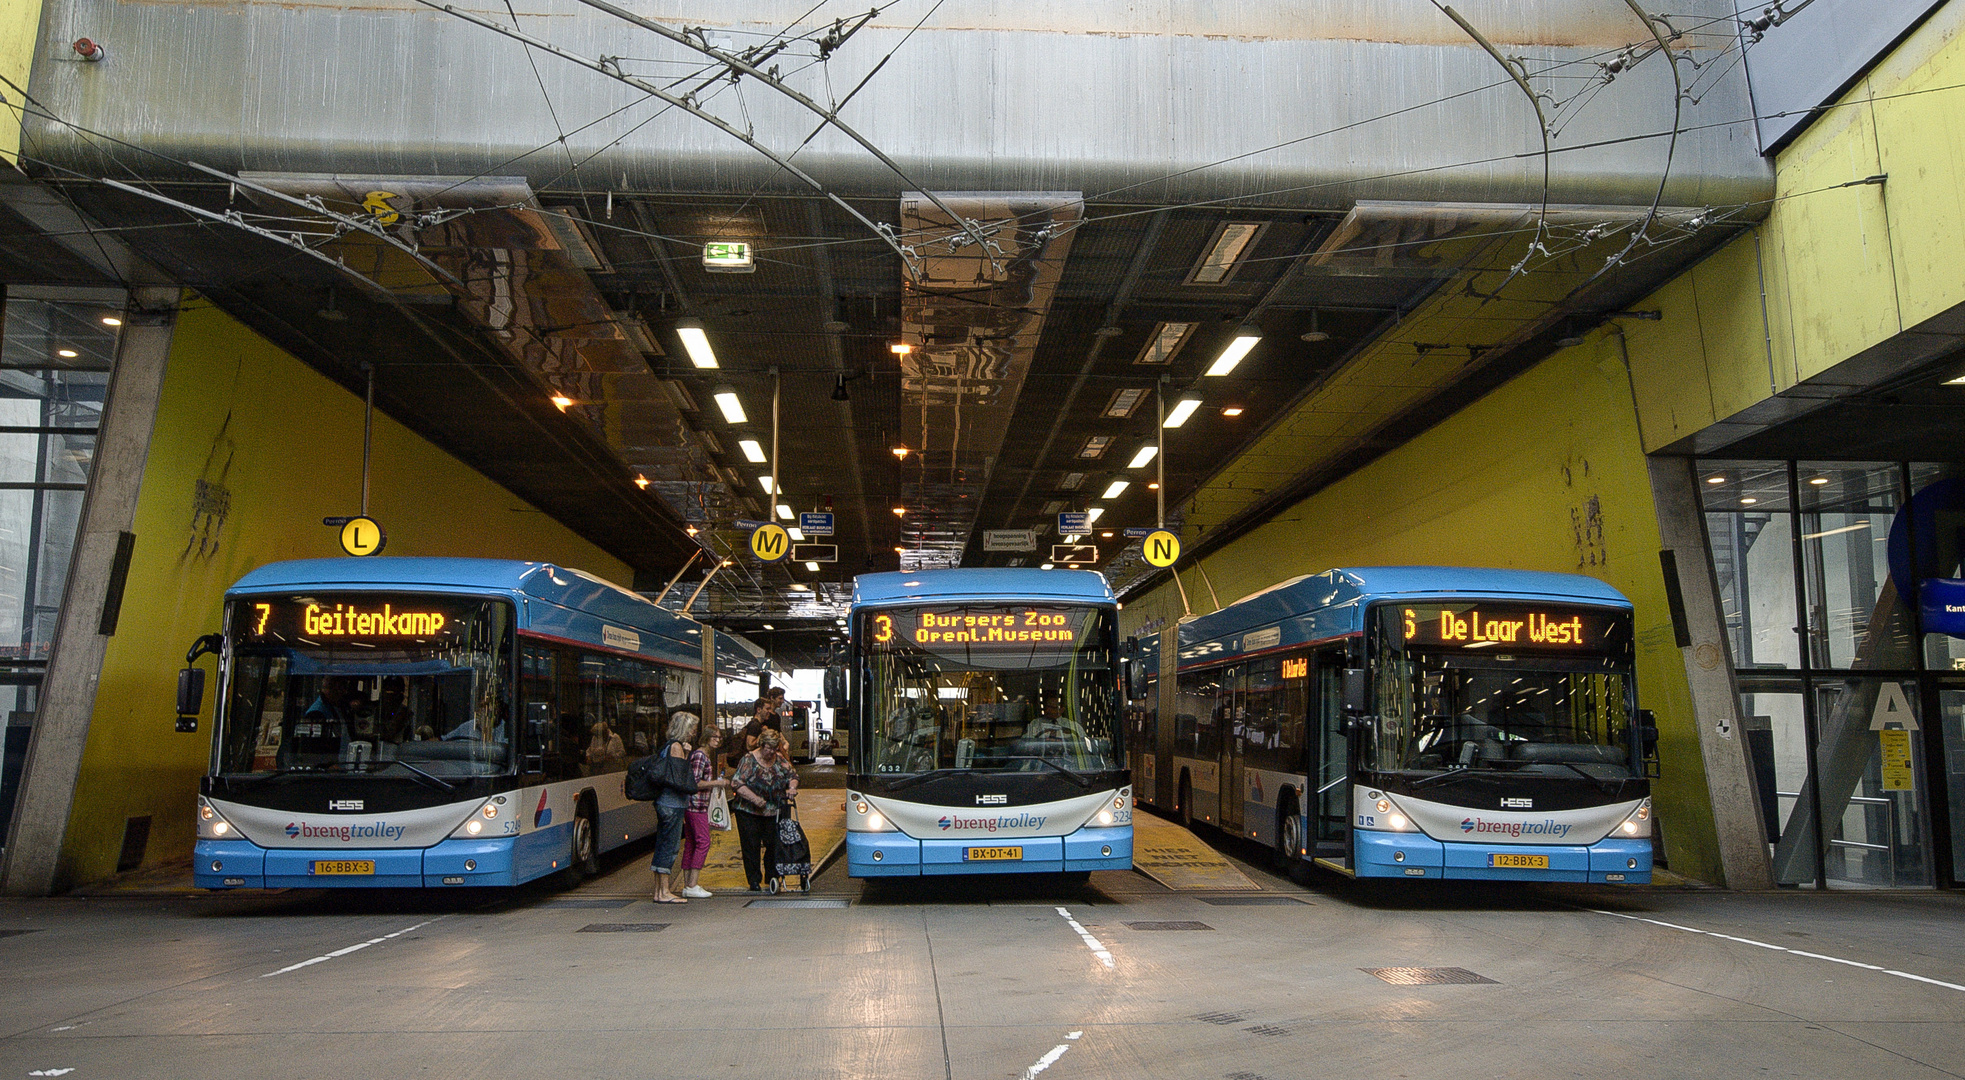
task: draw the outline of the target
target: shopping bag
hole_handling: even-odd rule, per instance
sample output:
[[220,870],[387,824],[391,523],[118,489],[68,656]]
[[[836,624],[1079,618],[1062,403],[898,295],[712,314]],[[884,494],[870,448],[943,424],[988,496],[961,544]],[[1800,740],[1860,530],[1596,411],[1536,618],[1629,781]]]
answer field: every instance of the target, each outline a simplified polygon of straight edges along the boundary
[[776,876],[782,879],[794,876],[804,877],[810,875],[812,868],[809,842],[796,817],[788,813],[778,821],[778,831],[776,849]]
[[709,823],[714,830],[729,830],[734,826],[726,790],[722,788],[713,789],[707,812]]

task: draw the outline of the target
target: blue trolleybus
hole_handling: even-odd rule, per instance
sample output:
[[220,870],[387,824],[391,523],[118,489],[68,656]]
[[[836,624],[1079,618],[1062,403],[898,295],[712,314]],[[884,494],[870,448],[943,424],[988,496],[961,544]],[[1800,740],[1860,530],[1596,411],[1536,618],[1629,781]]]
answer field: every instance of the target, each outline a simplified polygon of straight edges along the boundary
[[1437,567],[1346,568],[1292,579],[1177,627],[1135,642],[1129,682],[1129,742],[1140,801],[1269,844],[1293,867],[1309,862],[1351,876],[1630,883],[1649,882],[1652,866],[1650,775],[1657,732],[1648,714],[1636,710],[1631,603],[1600,581],[1568,574]]
[[1101,574],[1068,570],[976,569],[868,574],[856,579],[851,615],[850,675],[835,673],[834,683],[850,683],[851,712],[847,850],[849,873],[856,877],[1012,872],[1055,872],[1082,877],[1093,870],[1131,868],[1131,781],[1124,765],[1114,597]]
[[[193,652],[217,651],[219,662],[211,763],[197,804],[196,884],[210,888],[509,886],[558,872],[569,878],[595,873],[599,853],[653,832],[653,805],[624,798],[624,767],[660,746],[672,714],[701,710],[702,626],[577,569],[532,562],[407,557],[315,560],[269,564],[246,575],[226,593],[223,634],[203,638]],[[758,655],[739,639],[716,634],[717,669],[736,678],[755,673]],[[198,690],[182,693],[189,677],[180,679],[180,711],[196,712]]]

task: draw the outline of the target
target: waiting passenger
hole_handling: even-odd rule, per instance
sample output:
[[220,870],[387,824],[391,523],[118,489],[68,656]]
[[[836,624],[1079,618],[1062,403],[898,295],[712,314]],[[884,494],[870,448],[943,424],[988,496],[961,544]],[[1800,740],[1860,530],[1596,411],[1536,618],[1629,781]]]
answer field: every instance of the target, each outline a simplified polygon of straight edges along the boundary
[[777,818],[785,803],[797,795],[798,775],[782,758],[783,738],[778,732],[767,729],[760,735],[757,749],[742,758],[732,781],[733,789],[738,798],[734,807],[746,877],[750,892],[760,891],[765,876],[775,877]]

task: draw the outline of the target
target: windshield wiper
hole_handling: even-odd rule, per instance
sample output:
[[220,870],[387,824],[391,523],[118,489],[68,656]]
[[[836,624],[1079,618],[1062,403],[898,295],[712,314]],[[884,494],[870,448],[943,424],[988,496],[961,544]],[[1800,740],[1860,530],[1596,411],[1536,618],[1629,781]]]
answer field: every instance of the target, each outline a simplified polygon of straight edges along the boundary
[[1012,756],[1007,760],[1034,760],[1058,770],[1073,782],[1082,788],[1088,789],[1092,786],[1090,781],[1077,772],[1063,765],[1044,757],[1028,756]]
[[939,769],[901,778],[885,785],[883,790],[890,792],[907,788],[935,779],[939,779],[957,774],[957,770],[949,769]]
[[1473,768],[1456,768],[1410,782],[1407,787],[1413,790],[1439,785],[1454,780],[1463,779],[1475,772]]
[[395,760],[389,764],[399,765],[409,770],[416,775],[426,778],[436,784],[443,790],[452,790],[455,786],[405,761]]
[[1566,761],[1557,761],[1553,764],[1559,764],[1569,768],[1592,783],[1601,792],[1607,794],[1614,794],[1621,785],[1587,772],[1575,763]]

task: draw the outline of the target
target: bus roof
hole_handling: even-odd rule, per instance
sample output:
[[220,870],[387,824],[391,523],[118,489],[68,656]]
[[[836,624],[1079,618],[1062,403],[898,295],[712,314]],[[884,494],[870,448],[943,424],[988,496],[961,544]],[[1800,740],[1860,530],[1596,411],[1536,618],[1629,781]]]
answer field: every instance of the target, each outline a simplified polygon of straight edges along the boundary
[[1096,571],[1047,570],[1020,568],[976,568],[864,574],[855,577],[853,607],[909,602],[1056,601],[1086,603],[1112,603],[1115,599],[1104,576]]
[[[400,556],[301,560],[270,563],[248,572],[226,591],[228,596],[288,589],[344,589],[405,588],[499,592],[532,597],[606,623],[659,636],[681,646],[694,649],[700,626],[693,618],[659,607],[643,596],[587,572],[543,562],[448,557]],[[718,667],[754,670],[764,655],[760,649],[738,635],[718,633]],[[547,632],[566,633],[582,629],[561,619],[532,620]]]
[[1181,624],[1179,630],[1182,643],[1214,641],[1249,629],[1307,617],[1314,612],[1344,609],[1343,618],[1313,619],[1318,625],[1309,637],[1362,630],[1363,607],[1373,601],[1403,597],[1420,598],[1545,599],[1631,609],[1631,602],[1618,591],[1597,579],[1575,574],[1487,568],[1432,566],[1345,567],[1289,579],[1240,599],[1222,609]]

